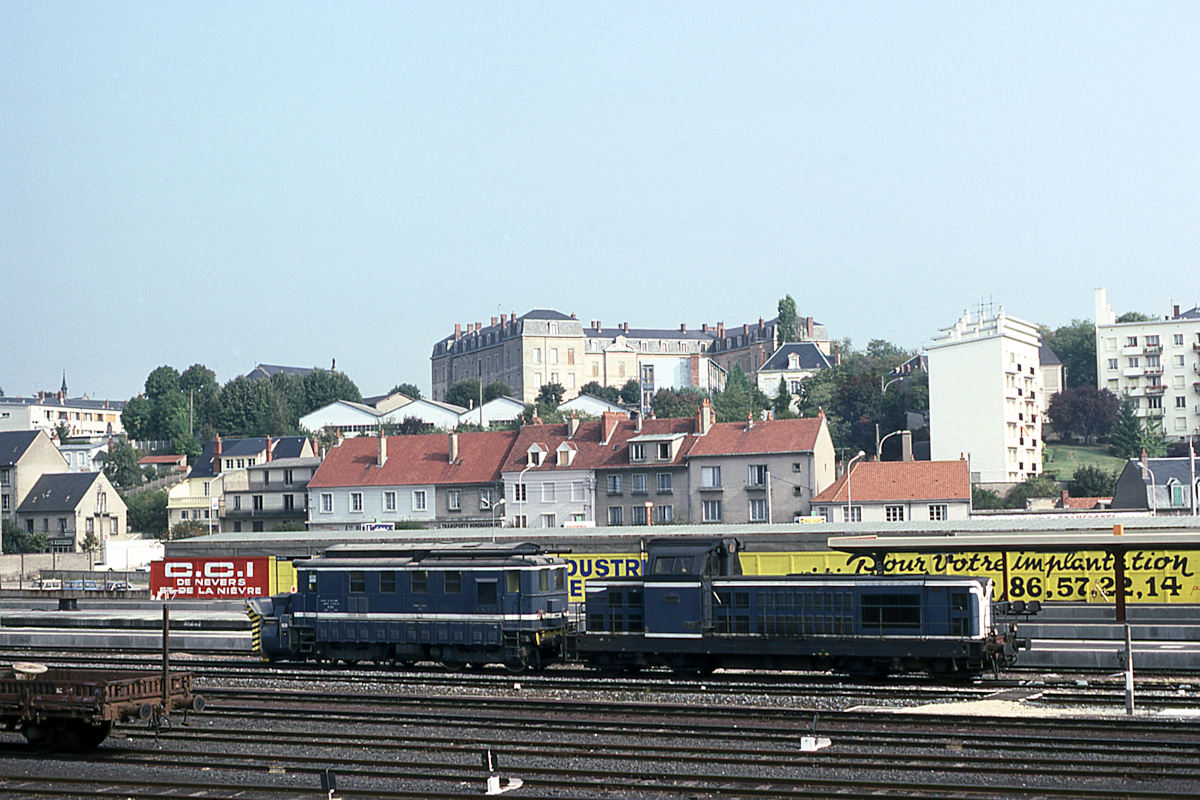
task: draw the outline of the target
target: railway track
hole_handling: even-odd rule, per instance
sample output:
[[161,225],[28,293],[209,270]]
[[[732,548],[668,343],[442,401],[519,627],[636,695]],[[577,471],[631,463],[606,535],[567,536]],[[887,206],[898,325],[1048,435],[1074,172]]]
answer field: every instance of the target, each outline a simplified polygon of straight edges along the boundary
[[[485,777],[479,756],[490,748],[504,775],[525,781],[517,797],[542,798],[878,797],[945,798],[1009,797],[1132,798],[1145,800],[1194,795],[1200,787],[1200,725],[1146,720],[1032,719],[854,713],[819,715],[792,709],[557,699],[554,703],[518,698],[428,696],[380,697],[374,693],[225,687],[210,690],[207,712],[157,734],[128,728],[98,752],[84,757],[49,758],[14,745],[0,745],[0,791],[27,798],[129,794],[141,797],[232,797],[318,797],[321,773],[332,769],[346,798],[462,797],[480,795]],[[805,750],[804,736],[827,737],[830,746],[811,753]]]

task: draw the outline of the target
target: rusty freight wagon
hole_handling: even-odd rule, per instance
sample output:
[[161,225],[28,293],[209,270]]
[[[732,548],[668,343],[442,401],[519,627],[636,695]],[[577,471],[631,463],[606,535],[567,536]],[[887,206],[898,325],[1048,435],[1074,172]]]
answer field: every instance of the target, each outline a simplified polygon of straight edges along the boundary
[[143,720],[152,725],[160,725],[173,710],[203,709],[203,698],[192,691],[192,673],[107,670],[48,669],[44,665],[20,663],[0,668],[0,720],[8,731],[20,731],[31,745],[64,750],[89,750],[98,746],[108,735],[115,721]]

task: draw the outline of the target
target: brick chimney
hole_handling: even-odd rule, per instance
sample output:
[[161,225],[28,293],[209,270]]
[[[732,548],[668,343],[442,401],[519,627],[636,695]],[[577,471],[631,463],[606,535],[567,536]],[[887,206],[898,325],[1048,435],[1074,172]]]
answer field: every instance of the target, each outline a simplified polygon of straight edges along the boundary
[[460,323],[455,323],[454,339],[457,340],[461,339],[462,335],[462,327]]
[[453,432],[449,433],[449,463],[453,463],[457,461],[459,452],[459,447],[458,434]]
[[270,462],[273,457],[273,442],[270,436],[266,436],[265,457],[265,462]]
[[629,323],[627,322],[623,322],[621,326],[623,331],[627,334],[628,334],[629,328]]
[[725,327],[723,322],[717,322],[717,334],[718,338],[724,338],[725,334]]
[[492,316],[491,319],[491,324],[490,322],[491,327],[495,327],[498,323],[498,320],[496,316]]
[[710,400],[704,397],[697,411],[697,435],[705,435],[709,431],[713,423],[713,409]]
[[1176,304],[1173,307],[1173,319],[1178,319],[1180,315],[1180,306]]
[[213,453],[213,473],[218,475],[221,471],[222,461],[222,442],[219,434],[215,437]]
[[686,323],[681,323],[680,328],[680,332],[682,333],[686,333],[687,331],[687,327]]
[[746,431],[752,430],[754,426],[753,411],[748,411],[747,416],[747,420]]
[[619,422],[623,415],[617,412],[605,411],[602,415],[602,436],[601,443],[607,445],[610,441],[618,426]]
[[708,333],[709,331],[709,327],[707,323],[702,323],[701,329],[703,333]]

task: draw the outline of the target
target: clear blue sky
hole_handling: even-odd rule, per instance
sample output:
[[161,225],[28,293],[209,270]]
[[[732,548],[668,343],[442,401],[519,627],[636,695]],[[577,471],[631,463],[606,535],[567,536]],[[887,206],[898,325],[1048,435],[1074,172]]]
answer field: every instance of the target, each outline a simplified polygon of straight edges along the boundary
[[262,362],[342,368],[369,395],[409,381],[428,391],[430,348],[455,325],[544,306],[611,324],[669,327],[770,318],[782,294],[858,347],[877,337],[914,349],[983,299],[1051,328],[1092,314],[1092,288],[1104,284],[1114,308],[1158,314],[1200,302],[1200,46],[1200,3],[328,3],[5,2],[0,5],[0,386],[10,396],[58,386],[65,368],[72,393],[126,399],[160,364],[210,366],[222,383]]

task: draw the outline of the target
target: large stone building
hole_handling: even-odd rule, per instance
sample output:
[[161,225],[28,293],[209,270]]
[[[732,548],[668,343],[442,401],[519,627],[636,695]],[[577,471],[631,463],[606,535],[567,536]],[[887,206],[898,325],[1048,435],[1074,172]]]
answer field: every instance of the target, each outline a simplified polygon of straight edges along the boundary
[[[585,327],[572,315],[540,308],[521,316],[493,317],[486,328],[480,323],[456,324],[454,334],[436,343],[431,357],[432,398],[442,400],[451,384],[472,377],[484,383],[503,382],[517,399],[533,403],[543,384],[558,383],[564,387],[564,399],[574,398],[585,383],[593,382],[619,388],[632,379],[640,383],[645,407],[649,395],[661,388],[696,388],[719,392],[723,388],[726,374],[736,363],[753,383],[758,369],[776,350],[777,320],[764,320],[727,329],[723,323],[691,329],[685,324],[673,329],[633,328],[626,322],[607,329],[597,320]],[[807,317],[799,317],[796,326],[802,340],[815,342],[827,356],[831,350],[825,327]]]
[[1002,308],[993,315],[982,310],[976,317],[967,310],[954,325],[943,329],[927,347],[928,354],[931,443],[931,460],[950,461],[965,457],[969,459],[972,481],[996,484],[1018,483],[1041,472],[1042,458],[1041,407],[1043,388],[1039,350],[1041,341],[1037,326],[1007,315]]
[[1200,306],[1181,313],[1179,305],[1174,306],[1170,315],[1152,321],[1117,323],[1115,313],[1108,303],[1105,288],[1096,288],[1095,296],[1097,387],[1129,396],[1139,417],[1160,425],[1167,438],[1182,439],[1200,431]]

